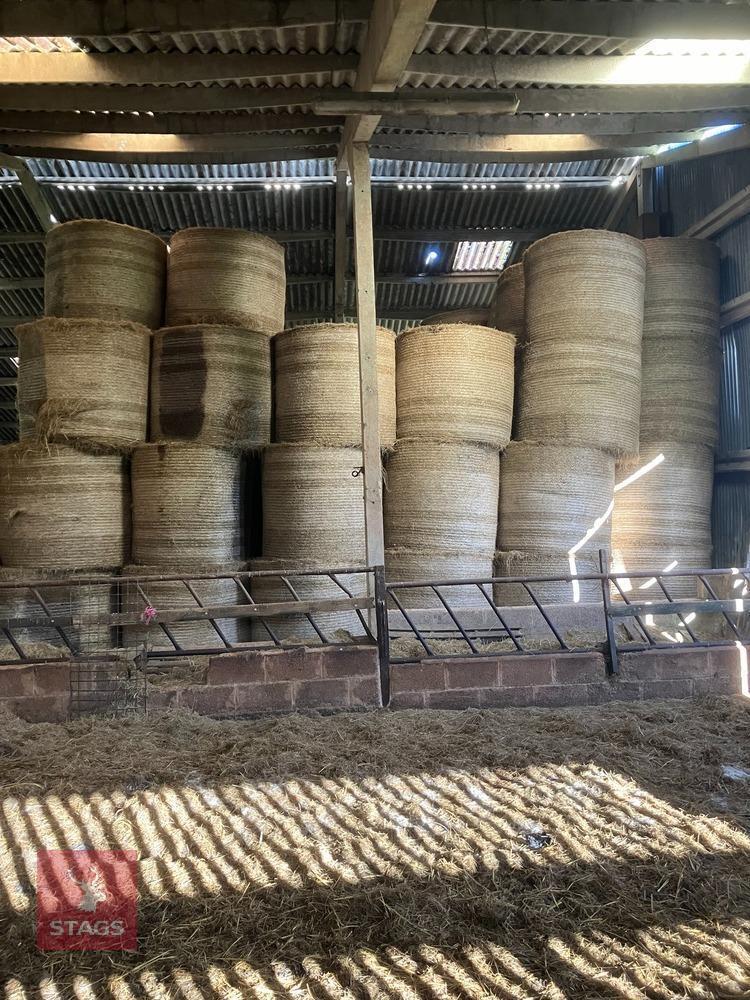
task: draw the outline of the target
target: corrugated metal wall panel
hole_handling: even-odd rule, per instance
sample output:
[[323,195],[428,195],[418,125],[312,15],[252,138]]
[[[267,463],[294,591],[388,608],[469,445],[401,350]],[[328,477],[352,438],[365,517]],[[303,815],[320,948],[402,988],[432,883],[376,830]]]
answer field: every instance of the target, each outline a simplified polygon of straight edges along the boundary
[[750,490],[746,475],[736,475],[718,477],[715,484],[713,508],[714,564],[721,567],[744,566],[748,556],[748,546],[750,542]]

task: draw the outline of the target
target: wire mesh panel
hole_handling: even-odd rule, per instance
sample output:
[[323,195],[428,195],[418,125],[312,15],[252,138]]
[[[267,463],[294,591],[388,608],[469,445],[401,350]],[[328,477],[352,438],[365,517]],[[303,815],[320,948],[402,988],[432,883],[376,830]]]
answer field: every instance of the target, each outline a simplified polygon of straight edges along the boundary
[[71,661],[70,715],[73,719],[91,715],[130,716],[144,714],[146,709],[146,674],[143,663],[135,659],[112,658],[108,659],[75,659]]

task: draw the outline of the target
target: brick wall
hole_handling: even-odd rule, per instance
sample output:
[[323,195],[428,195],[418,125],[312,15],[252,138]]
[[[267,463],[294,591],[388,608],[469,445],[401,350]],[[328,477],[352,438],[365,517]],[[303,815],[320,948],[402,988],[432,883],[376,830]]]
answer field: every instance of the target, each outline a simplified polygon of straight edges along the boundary
[[447,708],[523,706],[551,707],[600,704],[612,701],[630,701],[660,698],[687,698],[703,694],[743,694],[740,651],[733,646],[698,649],[676,649],[626,653],[621,656],[619,677],[606,677],[604,658],[600,653],[562,653],[545,655],[425,660],[417,664],[395,664],[391,671],[391,708]]
[[210,657],[204,684],[168,689],[150,688],[148,696],[149,709],[156,710],[179,706],[207,715],[228,717],[299,710],[374,708],[381,706],[378,658],[377,649],[372,646],[345,645],[309,648],[255,650]]

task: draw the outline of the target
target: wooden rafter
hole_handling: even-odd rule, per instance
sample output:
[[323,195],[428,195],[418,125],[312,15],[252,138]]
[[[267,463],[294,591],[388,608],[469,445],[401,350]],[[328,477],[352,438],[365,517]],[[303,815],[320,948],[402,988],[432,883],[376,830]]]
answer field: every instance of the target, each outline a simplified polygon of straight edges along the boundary
[[26,112],[1,110],[0,115],[0,130],[18,130],[38,132],[71,133],[92,132],[155,134],[251,134],[334,127],[343,124],[343,118],[321,118],[304,113],[194,114],[140,115],[136,118],[132,115],[77,114],[73,112]]

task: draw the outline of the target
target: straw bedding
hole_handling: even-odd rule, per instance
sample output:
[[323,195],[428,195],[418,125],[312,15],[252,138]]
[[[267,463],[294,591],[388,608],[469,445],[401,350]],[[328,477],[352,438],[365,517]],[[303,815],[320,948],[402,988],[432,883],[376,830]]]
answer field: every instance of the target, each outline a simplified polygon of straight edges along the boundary
[[271,427],[271,354],[269,338],[265,334],[230,326],[199,324],[158,330],[154,335],[151,380],[151,436],[155,441],[180,440],[221,447],[252,449],[269,444]]
[[[221,723],[175,712],[145,721],[105,719],[34,728],[11,719],[3,725],[5,819],[2,864],[2,983],[8,1000],[44,994],[58,998],[120,996],[292,998],[407,998],[543,1000],[622,1000],[741,997],[750,989],[748,782],[727,777],[725,766],[747,769],[750,711],[740,698],[697,701],[598,705],[583,709],[373,713]],[[139,951],[40,953],[34,942],[34,850],[81,844],[137,851],[139,872]]]
[[129,544],[129,488],[123,461],[118,455],[93,455],[57,445],[42,447],[21,444],[0,447],[0,564],[11,567],[32,567],[36,570],[103,569],[118,567],[126,560]]
[[[242,586],[232,579],[191,579],[191,574],[241,574],[245,565],[236,563],[209,565],[190,563],[170,566],[126,565],[122,572],[122,613],[143,614],[147,603],[158,612],[169,610],[190,610],[198,608],[198,601],[205,606],[245,604],[248,600]],[[209,620],[167,624],[169,630],[180,645],[188,649],[210,649],[225,648],[222,640]],[[149,627],[133,625],[122,628],[122,642],[125,647],[141,647],[146,643],[152,650],[171,650],[175,647],[161,628],[155,623]],[[228,642],[237,643],[249,639],[249,625],[246,619],[216,617],[216,623]],[[181,580],[135,582],[134,577],[173,575],[186,578],[198,599],[191,594],[189,588]]]
[[522,439],[563,442],[600,448],[616,455],[632,455],[638,452],[641,392],[641,350],[646,263],[645,251],[640,241],[624,235],[602,231],[581,231],[552,235],[532,245],[525,257],[527,347],[524,354],[518,436]]
[[172,237],[167,268],[166,326],[204,323],[233,325],[271,335],[283,329],[285,304],[284,248],[266,236],[239,229],[192,228],[179,231]]
[[[27,656],[56,656],[61,648],[67,648],[60,634],[53,626],[45,624],[50,618],[71,617],[88,618],[101,617],[116,612],[116,589],[109,581],[109,575],[65,572],[59,573],[29,569],[10,569],[0,566],[0,583],[11,584],[33,581],[37,592],[48,609],[48,616],[30,588],[25,587],[14,590],[0,589],[0,627],[5,627],[12,618],[35,619],[39,624],[21,627],[12,627],[12,636]],[[64,625],[65,633],[78,652],[93,653],[110,649],[114,644],[114,632],[106,626],[90,624]],[[11,659],[17,655],[4,632],[0,637],[0,656]],[[65,586],[45,585],[45,581],[64,580]]]
[[108,321],[131,321],[152,328],[158,327],[162,321],[167,251],[165,243],[150,232],[108,221],[94,220],[78,220],[54,226],[46,239],[45,287],[45,313],[50,316],[98,319]]
[[462,549],[485,552],[494,550],[497,527],[499,472],[499,456],[494,449],[478,445],[404,439],[399,441],[388,457],[384,498],[384,520],[386,544],[390,547],[437,551]]
[[[528,548],[556,549],[565,552],[578,545],[588,536],[592,538],[592,545],[609,546],[610,522],[607,518],[613,501],[615,478],[615,461],[613,457],[595,449],[525,442],[512,442],[502,457],[500,464],[500,498],[498,540],[500,548],[508,550],[522,550]],[[597,530],[597,522],[605,521]]]
[[[367,635],[362,623],[355,611],[317,612],[311,616],[328,641],[340,641]],[[326,576],[298,576],[287,578],[300,600],[315,600],[346,599],[349,595]],[[307,618],[301,614],[291,614],[286,616],[269,618],[268,623],[275,636],[281,640],[297,640],[315,644],[320,642],[319,636]],[[295,599],[281,579],[274,577],[250,577],[250,594],[256,603],[290,601]],[[249,569],[256,571],[268,571],[289,572],[293,570],[316,569],[320,567],[294,559],[288,560],[258,559],[249,563]],[[352,597],[367,597],[367,576],[360,574],[344,574],[337,577]],[[258,620],[251,623],[251,637],[257,641],[270,639],[268,630]],[[367,621],[368,611],[362,610],[363,618]]]
[[171,443],[143,445],[134,451],[132,467],[133,531],[133,562],[165,566],[195,563],[216,564],[236,561],[243,556],[243,464],[240,456],[230,452],[196,444]]
[[526,330],[525,319],[525,286],[524,263],[519,263],[506,268],[501,273],[498,279],[489,313],[489,323],[492,327],[512,333],[515,337],[518,345],[524,343]]
[[455,324],[442,326],[414,327],[399,335],[396,346],[397,412],[398,437],[477,442],[502,448],[510,441],[513,406],[514,372],[514,337],[510,334],[478,325]]
[[467,308],[463,309],[451,310],[434,314],[425,319],[421,325],[428,326],[452,324],[488,325],[489,321],[489,310],[480,308]]
[[[401,548],[385,548],[385,568],[386,578],[389,583],[415,581],[475,579],[491,579],[493,575],[493,551],[484,552],[465,549],[453,551],[430,551]],[[441,587],[440,592],[452,608],[490,607],[476,585]],[[444,609],[444,605],[431,588],[409,588],[395,591],[401,605],[406,609]],[[489,594],[492,585],[487,584],[484,589]],[[394,610],[396,605],[392,602],[390,606]]]
[[[331,323],[299,327],[281,332],[273,340],[275,384],[275,440],[283,442],[314,442],[327,445],[360,446],[362,435],[359,372],[358,328],[355,324],[335,324]],[[377,361],[380,446],[387,449],[394,443],[396,432],[395,339],[392,331],[379,327],[377,331]]]
[[103,320],[47,318],[15,328],[19,346],[18,405],[21,440],[34,439],[74,444],[79,447],[106,450],[126,450],[146,440],[150,345],[150,331],[143,326],[128,322],[108,322]]
[[[556,549],[530,548],[520,551],[500,551],[496,554],[495,575],[499,577],[538,576],[577,576],[600,572],[597,548],[585,547],[574,554],[574,567],[571,566],[570,557],[566,550]],[[596,603],[602,600],[601,584],[597,581],[583,581],[573,582],[554,581],[529,584],[540,603],[544,605],[551,604]],[[496,605],[505,606],[528,606],[535,603],[521,583],[496,583],[493,588]]]
[[269,446],[263,457],[263,554],[266,558],[299,560],[318,564],[323,568],[348,564],[352,567],[365,564],[363,474],[361,449],[300,444]]
[[719,326],[719,249],[710,241],[686,238],[663,238],[644,241],[647,263],[643,342],[643,374],[640,444],[667,439],[714,447],[718,441],[718,415],[721,348]]

